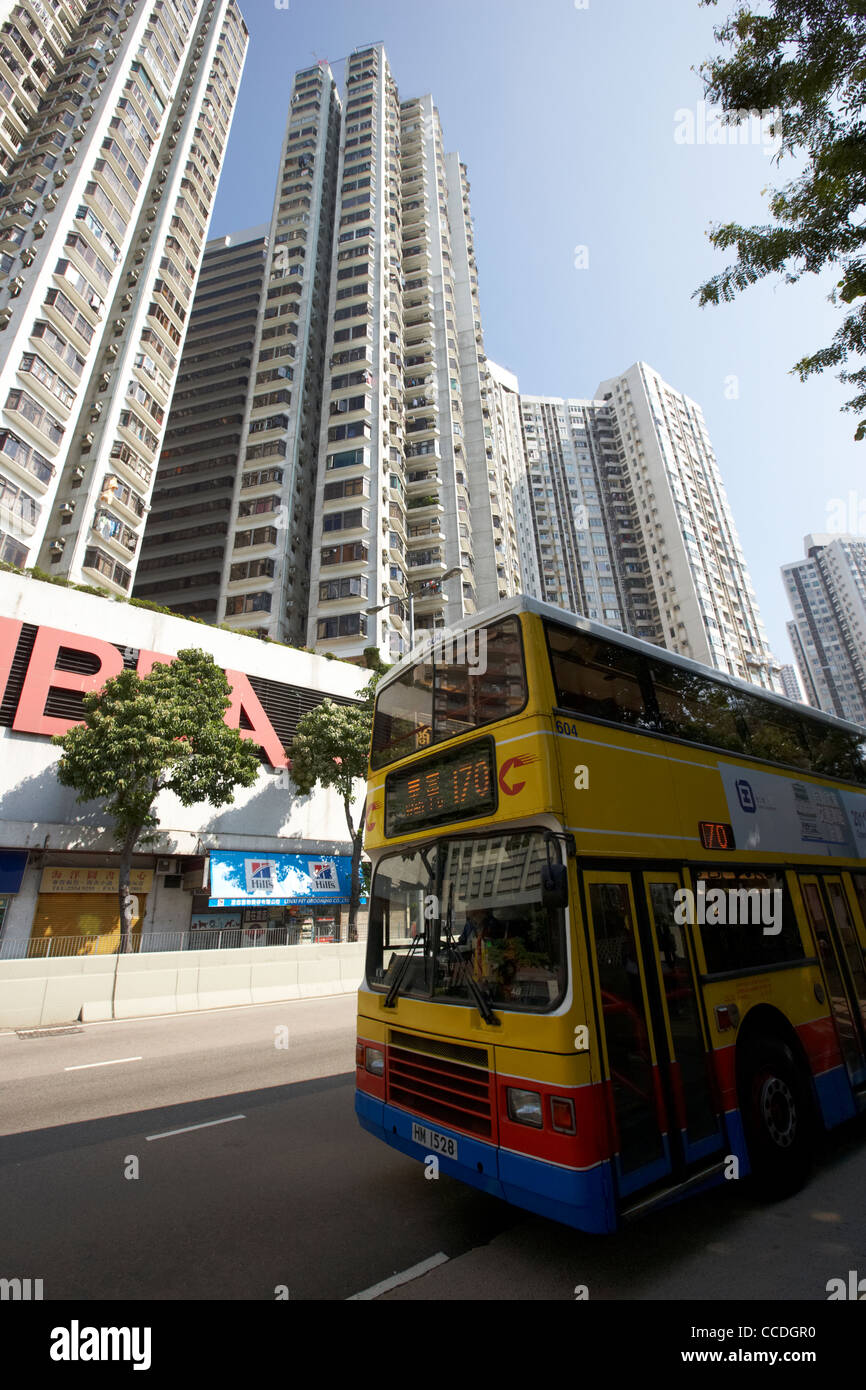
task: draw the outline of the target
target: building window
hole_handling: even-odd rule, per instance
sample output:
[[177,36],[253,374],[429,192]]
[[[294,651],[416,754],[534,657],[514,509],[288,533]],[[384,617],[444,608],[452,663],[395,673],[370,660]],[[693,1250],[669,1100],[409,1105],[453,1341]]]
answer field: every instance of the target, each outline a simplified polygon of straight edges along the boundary
[[317,625],[317,640],[332,640],[338,638],[367,635],[367,620],[364,614],[353,613],[330,618],[319,619]]
[[233,596],[227,599],[226,606],[226,616],[232,616],[243,613],[254,612],[271,612],[271,593],[264,591],[249,594]]

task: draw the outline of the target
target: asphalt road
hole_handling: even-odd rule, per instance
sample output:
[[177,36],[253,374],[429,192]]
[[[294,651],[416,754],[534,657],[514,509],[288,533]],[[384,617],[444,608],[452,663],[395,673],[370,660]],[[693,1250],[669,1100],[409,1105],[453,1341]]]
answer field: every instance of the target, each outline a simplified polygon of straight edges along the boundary
[[590,1237],[518,1211],[447,1178],[426,1181],[423,1168],[361,1132],[353,1113],[354,996],[96,1025],[36,1039],[0,1033],[0,1277],[43,1278],[45,1300],[145,1299],[272,1300],[283,1287],[292,1300],[341,1300],[368,1293],[396,1275],[407,1281],[374,1295],[386,1300],[573,1300],[576,1286],[585,1285],[590,1299],[827,1299],[827,1280],[866,1273],[866,1127],[860,1123],[830,1138],[822,1165],[803,1193],[767,1208],[729,1185],[633,1224],[615,1237]]

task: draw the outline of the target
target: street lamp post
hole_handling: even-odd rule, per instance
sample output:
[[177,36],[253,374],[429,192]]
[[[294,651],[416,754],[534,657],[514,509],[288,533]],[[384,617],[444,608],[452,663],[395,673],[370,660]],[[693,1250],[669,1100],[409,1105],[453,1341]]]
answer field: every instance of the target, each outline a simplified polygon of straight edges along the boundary
[[[376,606],[371,606],[366,608],[366,613],[370,615],[375,615],[382,611],[390,608],[390,599],[389,601]],[[377,625],[376,626],[376,637],[378,638]],[[378,647],[378,640],[377,640],[375,645]]]
[[[408,608],[409,645],[410,651],[414,644],[415,627],[414,616],[414,602],[416,597],[420,596],[422,589],[415,587],[425,582],[406,579],[406,588]],[[462,568],[454,567],[449,570],[437,581],[433,581],[437,587],[433,592],[441,592],[442,585],[448,580],[462,574]],[[366,614],[373,615],[390,608],[390,601],[366,608]]]
[[[408,581],[407,586],[409,613],[410,647],[414,644],[414,634],[415,630],[414,619],[414,599],[416,595],[412,587],[412,581]],[[440,592],[445,582],[451,578],[462,574],[462,568],[454,567],[449,570],[436,582],[437,587],[433,592]],[[415,581],[416,584],[424,581]]]

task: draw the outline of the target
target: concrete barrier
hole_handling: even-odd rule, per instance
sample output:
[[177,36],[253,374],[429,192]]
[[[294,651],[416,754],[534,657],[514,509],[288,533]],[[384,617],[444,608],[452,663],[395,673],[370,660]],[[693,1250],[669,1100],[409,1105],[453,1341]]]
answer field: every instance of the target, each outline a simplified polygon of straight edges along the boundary
[[0,962],[0,1028],[24,1028],[135,1017],[355,992],[363,977],[365,946],[362,942],[254,948],[51,958]]

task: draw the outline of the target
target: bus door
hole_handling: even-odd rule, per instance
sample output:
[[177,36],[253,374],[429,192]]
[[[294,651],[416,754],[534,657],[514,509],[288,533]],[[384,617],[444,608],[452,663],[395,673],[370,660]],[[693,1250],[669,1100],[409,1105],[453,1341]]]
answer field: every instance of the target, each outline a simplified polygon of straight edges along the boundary
[[695,983],[698,972],[690,926],[676,922],[676,892],[684,886],[678,871],[645,872],[643,880],[649,919],[650,961],[655,961],[662,1037],[657,1042],[663,1079],[667,1082],[667,1100],[673,1115],[674,1167],[678,1158],[684,1167],[722,1151],[725,1141],[724,1112]]
[[799,881],[808,917],[817,943],[841,1050],[852,1086],[863,1086],[866,1082],[866,969],[841,877],[837,875],[799,875]]
[[583,872],[592,950],[598,984],[597,1008],[608,1113],[619,1192],[624,1196],[671,1173],[671,1152],[647,991],[647,979],[638,932],[634,890],[631,873],[603,870]]

